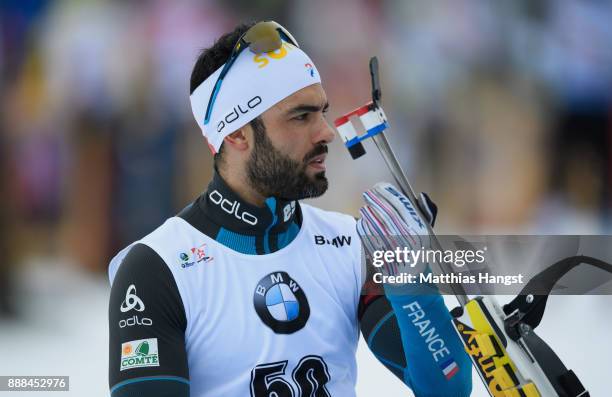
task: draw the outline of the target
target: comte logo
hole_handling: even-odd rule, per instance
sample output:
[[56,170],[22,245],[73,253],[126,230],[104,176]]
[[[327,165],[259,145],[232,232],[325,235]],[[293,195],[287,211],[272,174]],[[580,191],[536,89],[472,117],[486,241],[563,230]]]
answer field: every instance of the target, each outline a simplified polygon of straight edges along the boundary
[[310,310],[307,298],[304,292],[297,282],[293,279],[285,272],[278,271],[267,275],[260,280],[255,289],[254,296],[254,306],[256,311],[262,322],[272,329],[275,333],[282,334],[290,334],[299,330],[305,326],[310,314]]
[[159,360],[157,338],[151,338],[149,339],[144,339],[131,341],[123,343],[121,349],[121,358],[120,369],[121,371],[134,368],[151,367],[159,366]]

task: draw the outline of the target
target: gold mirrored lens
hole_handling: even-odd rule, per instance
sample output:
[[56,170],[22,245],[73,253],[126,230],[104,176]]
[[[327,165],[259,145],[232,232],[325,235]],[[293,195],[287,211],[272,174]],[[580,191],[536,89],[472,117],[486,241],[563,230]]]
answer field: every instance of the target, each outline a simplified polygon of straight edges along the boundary
[[245,34],[243,38],[248,44],[252,52],[257,53],[263,53],[278,50],[282,45],[282,40],[279,32],[279,28],[289,37],[294,40],[292,36],[279,24],[273,21],[267,21],[258,23],[249,29]]
[[240,38],[234,47],[230,56],[216,81],[208,103],[205,118],[205,124],[208,123],[216,96],[224,77],[227,73],[235,60],[244,48],[243,45],[246,44],[251,51],[259,54],[274,51],[280,49],[282,45],[281,31],[289,40],[293,44],[299,47],[292,35],[283,27],[279,24],[273,21],[266,21],[257,23],[244,33]]

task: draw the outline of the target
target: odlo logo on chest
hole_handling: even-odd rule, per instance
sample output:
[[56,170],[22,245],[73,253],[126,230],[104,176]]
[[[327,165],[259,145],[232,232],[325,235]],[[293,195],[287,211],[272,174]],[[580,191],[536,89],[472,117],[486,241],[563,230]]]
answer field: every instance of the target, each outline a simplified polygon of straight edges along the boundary
[[253,301],[255,309],[262,322],[278,334],[291,334],[303,328],[308,320],[310,313],[308,301],[304,292],[297,282],[293,279],[285,272],[278,271],[267,275],[260,280],[255,288]]

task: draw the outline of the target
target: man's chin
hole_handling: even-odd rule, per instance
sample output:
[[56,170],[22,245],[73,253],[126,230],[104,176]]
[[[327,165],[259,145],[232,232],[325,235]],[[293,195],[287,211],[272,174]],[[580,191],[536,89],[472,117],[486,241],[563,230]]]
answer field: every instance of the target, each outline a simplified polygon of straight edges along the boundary
[[304,173],[307,177],[309,181],[314,182],[318,181],[322,179],[326,179],[326,170],[314,169],[308,166]]
[[329,185],[328,180],[325,175],[325,171],[321,171],[316,173],[313,177],[309,178],[309,185],[306,193],[304,198],[314,198],[319,197],[324,194],[327,190]]

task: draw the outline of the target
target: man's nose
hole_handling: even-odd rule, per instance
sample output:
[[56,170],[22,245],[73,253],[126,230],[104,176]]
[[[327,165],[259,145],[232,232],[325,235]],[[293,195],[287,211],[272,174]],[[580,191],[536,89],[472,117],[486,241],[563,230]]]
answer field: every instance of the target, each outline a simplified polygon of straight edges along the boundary
[[318,127],[316,133],[314,137],[314,144],[323,143],[327,144],[332,142],[335,138],[335,131],[323,117]]

